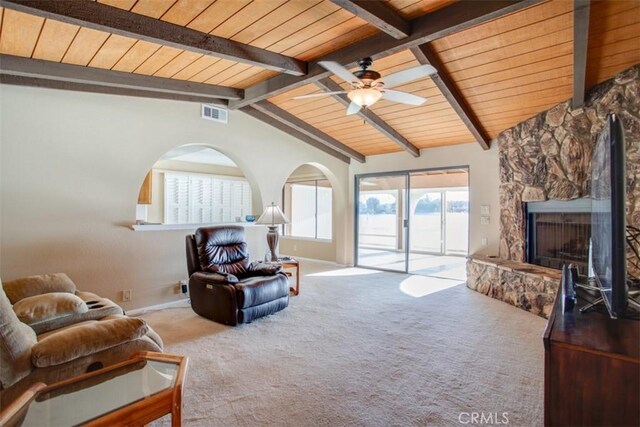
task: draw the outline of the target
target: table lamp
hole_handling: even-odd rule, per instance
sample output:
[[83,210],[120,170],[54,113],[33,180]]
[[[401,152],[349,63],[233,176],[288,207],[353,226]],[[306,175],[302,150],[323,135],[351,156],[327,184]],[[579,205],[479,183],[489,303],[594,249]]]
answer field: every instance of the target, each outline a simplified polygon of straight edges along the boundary
[[267,234],[267,241],[271,254],[271,261],[275,263],[278,259],[277,249],[279,237],[278,232],[278,227],[283,224],[287,224],[290,223],[278,205],[272,202],[271,205],[267,206],[265,210],[256,223],[259,224],[263,224],[268,226],[269,230]]

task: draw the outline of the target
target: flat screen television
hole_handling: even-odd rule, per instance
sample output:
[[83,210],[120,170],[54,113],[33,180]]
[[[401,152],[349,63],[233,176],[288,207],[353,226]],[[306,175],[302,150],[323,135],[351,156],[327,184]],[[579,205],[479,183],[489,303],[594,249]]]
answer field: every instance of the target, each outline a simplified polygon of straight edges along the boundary
[[604,302],[611,317],[615,319],[624,315],[628,305],[628,287],[626,281],[626,186],[624,129],[618,117],[611,113],[596,144],[592,160],[591,189],[592,210],[591,221],[591,267],[596,284],[600,289]]

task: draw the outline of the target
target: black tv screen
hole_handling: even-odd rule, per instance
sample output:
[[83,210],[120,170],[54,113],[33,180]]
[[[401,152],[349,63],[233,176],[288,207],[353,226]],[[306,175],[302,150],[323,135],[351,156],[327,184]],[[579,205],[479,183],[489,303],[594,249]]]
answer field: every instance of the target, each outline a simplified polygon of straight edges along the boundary
[[626,280],[626,249],[625,245],[626,219],[626,187],[624,131],[619,119],[613,114],[608,117],[607,122],[597,142],[592,159],[591,192],[592,207],[591,242],[591,265],[596,283],[601,289],[605,304],[612,318],[617,318],[625,313],[628,296]]

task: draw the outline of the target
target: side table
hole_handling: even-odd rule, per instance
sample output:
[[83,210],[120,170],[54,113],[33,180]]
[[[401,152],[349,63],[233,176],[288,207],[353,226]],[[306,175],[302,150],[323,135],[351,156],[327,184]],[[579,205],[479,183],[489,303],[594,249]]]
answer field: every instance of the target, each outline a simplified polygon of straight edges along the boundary
[[172,414],[172,427],[181,427],[182,392],[188,361],[188,357],[152,352],[142,352],[121,363],[47,386],[42,383],[36,383],[0,413],[0,425],[9,427],[18,426],[28,427],[61,426],[81,425],[86,426],[119,426],[144,425],[167,414]]
[[[290,286],[290,290],[295,297],[299,294],[300,276],[300,272],[299,261],[293,258],[286,259],[279,259],[277,264],[282,266],[283,269],[292,268],[296,268],[296,283],[295,288],[291,287]],[[293,275],[289,272],[284,272],[290,277]]]

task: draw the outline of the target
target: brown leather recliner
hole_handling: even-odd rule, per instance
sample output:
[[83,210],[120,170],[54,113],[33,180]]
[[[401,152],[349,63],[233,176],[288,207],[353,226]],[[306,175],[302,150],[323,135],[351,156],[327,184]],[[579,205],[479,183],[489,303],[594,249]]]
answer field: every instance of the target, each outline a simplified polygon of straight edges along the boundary
[[240,226],[216,226],[197,229],[195,235],[186,235],[187,264],[189,276],[189,290],[192,309],[199,315],[217,322],[234,326],[240,323],[249,323],[256,319],[279,311],[287,307],[289,302],[289,284],[287,276],[281,272],[281,268],[268,263],[250,262],[244,229]]

